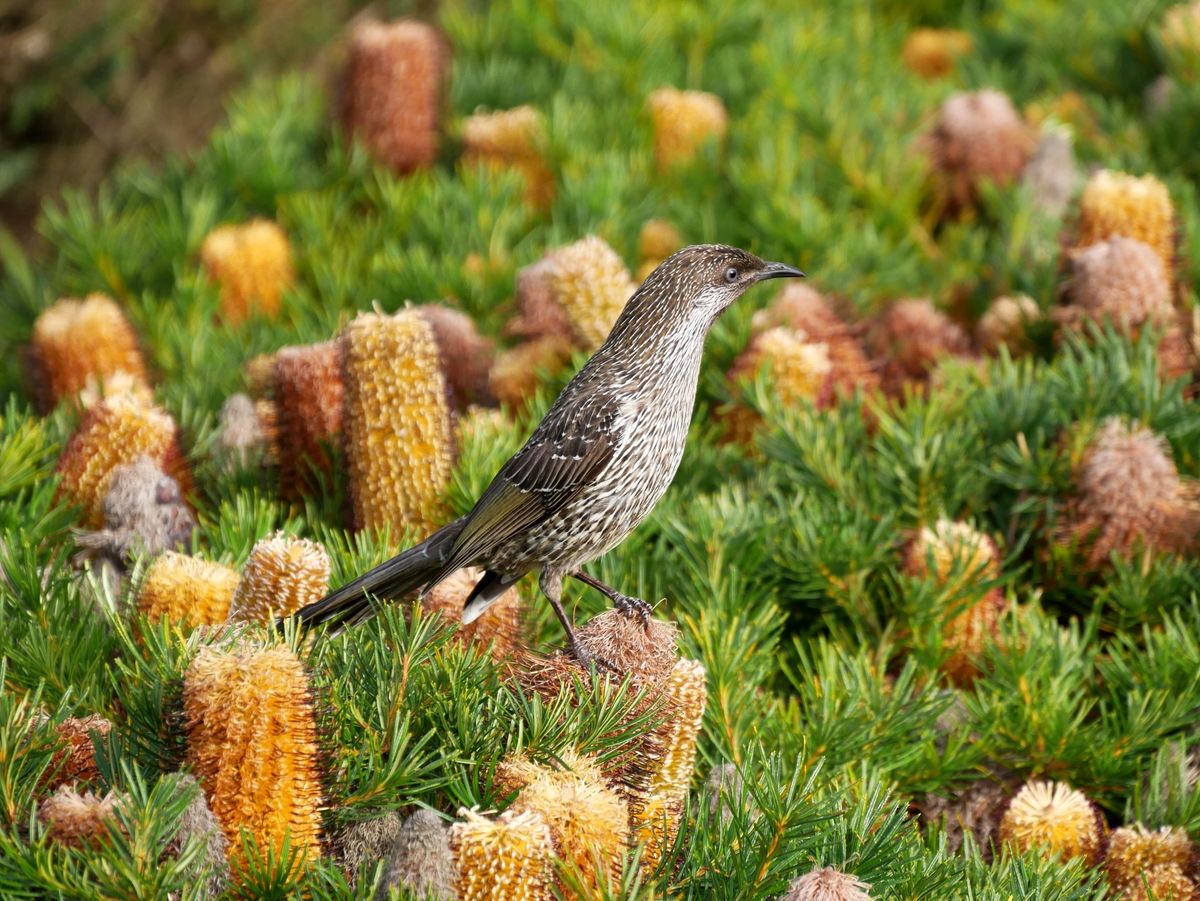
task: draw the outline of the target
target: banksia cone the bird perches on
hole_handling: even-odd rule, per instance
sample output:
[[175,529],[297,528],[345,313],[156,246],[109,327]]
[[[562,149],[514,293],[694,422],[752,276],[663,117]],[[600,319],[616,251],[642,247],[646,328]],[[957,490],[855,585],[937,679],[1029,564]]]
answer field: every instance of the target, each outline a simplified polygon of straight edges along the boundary
[[319,854],[321,790],[313,708],[308,677],[299,659],[285,647],[225,651],[203,646],[189,667],[184,677],[184,709],[188,742],[188,758],[228,839],[230,858],[236,872],[244,862],[240,831],[246,830],[264,852],[269,848],[278,854],[286,836],[298,862]]
[[432,164],[438,156],[441,137],[442,106],[451,52],[445,37],[436,29],[419,21],[403,20],[390,23],[365,22],[354,28],[340,90],[339,117],[343,130],[361,140],[378,161],[400,174]]
[[453,416],[433,330],[418,312],[406,310],[392,316],[373,313],[360,315],[345,328],[341,339],[345,377],[345,443],[356,526],[374,529],[390,526],[395,539],[405,527],[426,536],[445,519],[443,493],[449,481],[455,454]]
[[313,541],[276,534],[256,543],[244,568],[231,602],[229,618],[231,622],[248,622],[266,625],[276,617],[285,617],[324,596],[328,589],[330,572],[330,559],[323,546]]
[[39,806],[38,814],[47,831],[49,838],[56,843],[77,848],[86,848],[98,846],[107,838],[112,830],[120,828],[115,817],[122,801],[121,797],[111,792],[101,797],[89,792],[78,792],[73,785],[63,785]]
[[543,155],[545,136],[540,114],[532,106],[524,105],[510,110],[477,113],[467,118],[462,125],[463,157],[469,163],[480,162],[496,168],[513,168],[521,173],[526,183],[525,199],[530,205],[541,207],[548,206],[553,198],[554,190],[553,176]]
[[999,841],[1021,853],[1035,850],[1046,856],[1056,853],[1064,860],[1080,856],[1088,866],[1097,864],[1101,853],[1105,827],[1099,811],[1085,795],[1061,782],[1034,781],[1026,784],[1013,799],[1001,820],[998,832]]
[[662,87],[652,92],[647,99],[647,106],[654,126],[654,152],[659,171],[690,162],[708,141],[721,142],[728,129],[728,116],[722,101],[716,94],[691,90],[681,91],[672,87]]
[[872,901],[869,893],[870,885],[851,875],[830,867],[823,867],[811,871],[793,880],[779,901]]
[[905,66],[916,75],[927,80],[939,79],[951,73],[959,58],[969,53],[973,47],[973,41],[969,32],[953,29],[917,28],[908,35],[903,46],[902,57]]
[[293,282],[294,276],[290,245],[287,236],[277,224],[269,220],[257,219],[242,225],[226,225],[216,228],[205,238],[200,251],[200,259],[206,271],[220,286],[221,309],[224,321],[236,325],[256,312],[273,318],[279,312],[282,294]]
[[285,499],[296,500],[313,488],[321,473],[328,475],[331,471],[330,447],[341,437],[344,394],[340,352],[336,342],[329,341],[313,345],[282,348],[274,357],[273,395],[275,400],[280,489]]
[[670,676],[676,664],[678,628],[673,622],[652,619],[646,624],[615,609],[609,609],[595,616],[577,631],[577,638],[587,653],[612,665],[621,673],[630,675],[640,683],[650,686],[662,686]]
[[1139,177],[1111,170],[1100,170],[1087,181],[1080,199],[1078,220],[1073,235],[1066,236],[1070,247],[1086,247],[1115,236],[1131,238],[1149,246],[1160,258],[1170,281],[1176,277],[1176,218],[1173,204],[1166,186],[1152,174]]
[[238,574],[226,565],[168,551],[156,558],[147,571],[137,596],[136,604],[138,611],[152,620],[164,618],[191,627],[224,623],[228,617],[230,608],[239,580]]
[[102,294],[92,294],[81,300],[73,298],[60,299],[40,314],[34,324],[28,358],[30,382],[39,408],[47,412],[63,398],[79,399],[87,406],[95,400],[100,390],[105,394],[132,393],[148,401],[150,392],[146,366],[135,332],[127,317],[114,300]]
[[456,887],[458,901],[549,901],[552,897],[552,859],[555,853],[549,826],[541,816],[534,812],[515,813],[507,811],[493,820],[472,811],[463,810],[460,821],[450,827],[450,845],[457,865],[458,875]]
[[461,625],[462,612],[465,602],[471,591],[483,575],[483,571],[471,566],[456,571],[439,583],[422,598],[421,605],[424,609],[435,611],[451,623],[459,623],[458,637],[463,641],[490,644],[493,657],[503,660],[519,648],[522,628],[522,605],[520,596],[515,587],[511,588],[489,606],[479,618],[467,625]]
[[1165,827],[1151,831],[1139,824],[1114,830],[1110,836],[1104,867],[1110,886],[1117,890],[1124,890],[1141,882],[1143,874],[1162,866],[1174,866],[1182,873],[1191,868],[1193,853],[1193,845],[1185,829],[1174,827]]

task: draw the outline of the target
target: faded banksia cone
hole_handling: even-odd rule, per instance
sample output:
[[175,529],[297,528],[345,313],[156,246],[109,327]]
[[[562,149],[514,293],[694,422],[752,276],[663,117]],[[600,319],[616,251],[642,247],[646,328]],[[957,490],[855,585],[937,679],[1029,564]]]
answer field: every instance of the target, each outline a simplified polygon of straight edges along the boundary
[[884,390],[894,397],[902,396],[907,385],[924,386],[928,381],[931,373],[942,359],[970,353],[970,341],[965,332],[927,299],[902,299],[893,304],[878,317],[867,334],[867,343],[873,353],[883,359],[882,380]]
[[626,674],[647,685],[655,686],[662,685],[670,676],[676,664],[678,628],[673,622],[651,619],[645,625],[641,620],[614,609],[608,609],[592,618],[577,630],[577,638],[587,653],[612,665],[621,673]]
[[517,410],[530,398],[541,384],[544,376],[560,371],[570,359],[572,348],[571,339],[557,335],[531,339],[499,354],[493,363],[488,376],[489,390],[500,404]]
[[46,828],[49,838],[57,844],[78,848],[93,848],[99,845],[115,830],[121,828],[116,817],[123,799],[112,791],[101,797],[87,791],[80,793],[71,785],[63,785],[39,806],[38,816]]
[[477,113],[467,118],[462,124],[463,157],[469,163],[479,162],[495,168],[510,168],[521,172],[526,184],[525,200],[533,206],[544,207],[549,205],[554,196],[554,180],[543,154],[546,139],[540,114],[532,106],[524,105],[510,110]]
[[226,622],[239,579],[238,574],[231,568],[221,564],[169,551],[156,558],[147,571],[138,593],[136,603],[138,611],[152,620],[165,619],[192,627],[203,625],[217,625]]
[[340,351],[336,341],[329,341],[313,345],[282,348],[274,357],[274,385],[280,489],[285,499],[296,500],[313,489],[321,474],[328,475],[332,470],[331,447],[341,436],[344,399],[344,388]]
[[728,116],[722,101],[716,94],[691,90],[681,91],[672,87],[662,87],[650,93],[646,104],[654,126],[654,153],[660,172],[691,161],[708,141],[722,142],[728,129]]
[[340,90],[339,116],[343,130],[361,140],[378,161],[400,175],[431,164],[437,159],[441,137],[442,108],[450,60],[450,48],[444,36],[432,26],[413,20],[403,20],[389,23],[366,22],[356,27],[351,34],[349,53]]
[[256,219],[241,225],[226,225],[216,228],[205,238],[200,251],[200,259],[206,271],[219,284],[222,316],[226,322],[236,325],[255,313],[273,317],[279,313],[282,294],[294,281],[291,249],[287,236],[276,223],[265,219]]
[[231,602],[229,618],[231,622],[247,622],[267,625],[276,617],[286,617],[307,604],[317,601],[327,593],[330,573],[330,560],[323,546],[313,541],[276,534],[256,543],[245,566]]
[[63,784],[90,783],[99,780],[100,773],[96,763],[92,733],[102,738],[108,734],[113,724],[101,715],[92,714],[84,717],[72,717],[64,719],[55,729],[60,744],[48,771],[49,777],[46,783],[46,788],[56,788]]
[[507,811],[495,819],[489,819],[473,811],[464,810],[459,813],[464,818],[450,827],[450,845],[457,865],[458,875],[456,886],[458,901],[549,901],[553,896],[552,860],[555,853],[549,826],[539,814],[531,812],[517,813]]
[[1127,334],[1148,323],[1162,326],[1174,317],[1168,275],[1160,258],[1151,247],[1139,241],[1120,236],[1115,236],[1069,252],[1070,278],[1064,289],[1064,296],[1072,310],[1094,322],[1111,321],[1116,329]]
[[1019,349],[1027,342],[1027,326],[1040,318],[1041,312],[1035,301],[1026,295],[1005,296],[994,299],[977,323],[975,331],[977,342],[982,349],[990,353],[997,353],[1001,347],[1007,347],[1011,352]]
[[870,885],[850,874],[845,873],[831,867],[823,867],[811,871],[793,880],[779,901],[872,901],[869,893]]
[[1019,853],[1037,851],[1047,857],[1056,853],[1064,860],[1080,856],[1088,866],[1097,864],[1101,853],[1105,827],[1099,811],[1084,794],[1060,782],[1035,781],[1026,784],[1012,800],[1000,823],[998,834],[1001,843],[1012,847]]
[[457,876],[455,861],[450,848],[448,827],[434,811],[421,809],[411,814],[403,823],[395,839],[385,851],[386,865],[380,891],[384,892],[393,887],[407,889],[421,897],[430,896],[438,901],[455,898],[455,883]]
[[414,308],[432,329],[455,410],[461,413],[473,404],[483,404],[492,401],[488,388],[488,377],[495,351],[495,341],[480,335],[474,321],[465,313],[442,305],[430,303]]
[[1110,835],[1104,867],[1110,886],[1118,890],[1124,890],[1140,882],[1143,874],[1157,867],[1174,864],[1181,872],[1190,869],[1193,855],[1193,845],[1185,829],[1174,827],[1163,827],[1157,830],[1149,830],[1140,824],[1116,829]]

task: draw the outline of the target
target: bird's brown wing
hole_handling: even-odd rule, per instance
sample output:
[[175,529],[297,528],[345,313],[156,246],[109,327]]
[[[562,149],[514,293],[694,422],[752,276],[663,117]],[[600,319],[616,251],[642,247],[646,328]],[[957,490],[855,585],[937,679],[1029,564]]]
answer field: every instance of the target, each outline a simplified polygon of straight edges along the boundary
[[593,483],[611,459],[615,442],[614,429],[620,402],[611,395],[587,395],[553,407],[524,447],[502,467],[470,513],[446,567],[446,572],[477,561],[518,534],[546,521]]

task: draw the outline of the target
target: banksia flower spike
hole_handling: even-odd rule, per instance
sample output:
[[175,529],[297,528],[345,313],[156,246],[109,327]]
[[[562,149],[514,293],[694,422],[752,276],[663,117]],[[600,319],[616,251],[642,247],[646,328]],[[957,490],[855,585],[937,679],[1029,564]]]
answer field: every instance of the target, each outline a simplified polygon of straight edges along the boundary
[[64,719],[55,729],[60,743],[48,772],[49,776],[44,788],[53,789],[65,784],[90,783],[99,780],[100,773],[96,763],[92,734],[105,737],[112,728],[112,723],[102,716],[94,714],[79,718],[73,717]]
[[81,793],[72,785],[63,785],[39,806],[38,816],[46,828],[48,837],[57,844],[78,848],[92,848],[101,844],[109,835],[112,830],[121,828],[115,818],[123,799],[111,791],[102,797],[86,791]]
[[1026,784],[1012,800],[1000,823],[998,834],[1001,843],[1012,847],[1020,853],[1036,850],[1044,855],[1057,854],[1064,860],[1080,856],[1090,867],[1098,862],[1101,854],[1105,828],[1100,812],[1085,795],[1061,782],[1034,781]]
[[1027,326],[1040,318],[1041,312],[1035,301],[1026,295],[1005,296],[994,299],[976,324],[975,332],[978,345],[986,352],[996,354],[1002,346],[1014,351],[1021,349],[1027,342]]
[[524,105],[510,110],[477,113],[467,118],[462,125],[463,158],[469,163],[480,162],[496,168],[513,168],[521,173],[526,183],[525,200],[533,206],[546,208],[554,197],[554,179],[544,156],[545,134],[540,114],[532,106]]
[[931,793],[925,795],[917,805],[925,822],[939,823],[944,831],[949,852],[957,852],[963,845],[965,835],[970,834],[983,859],[991,863],[998,826],[1012,793],[1010,786],[985,778],[972,783],[951,797]]
[[520,409],[542,383],[542,377],[561,370],[570,359],[572,344],[571,339],[556,335],[528,340],[498,355],[492,365],[488,377],[489,391],[501,405],[514,409]]
[[709,141],[720,143],[724,138],[728,129],[728,116],[722,101],[716,94],[691,90],[681,91],[671,87],[663,87],[651,92],[647,100],[647,106],[654,128],[654,155],[659,170],[664,171],[693,160],[702,147]]
[[205,792],[209,805],[229,839],[229,853],[235,872],[244,864],[241,831],[246,830],[263,850],[270,848],[279,853],[286,836],[299,861],[319,854],[321,789],[313,707],[308,677],[299,659],[286,647],[225,651],[203,646],[189,667],[184,677],[184,704],[189,760]]
[[882,376],[883,389],[894,397],[901,397],[907,385],[926,385],[932,371],[943,358],[970,354],[970,341],[965,332],[926,298],[897,300],[878,317],[867,334],[867,342],[872,353],[883,359]]
[[[808,341],[803,332],[783,327],[776,327],[754,336],[745,349],[735,360],[726,375],[727,380],[735,386],[752,381],[760,369],[765,367],[772,387],[781,406],[788,407],[805,400],[819,407],[828,407],[833,399],[833,366],[827,344]],[[743,444],[751,444],[761,419],[755,410],[739,402],[723,413],[730,440]]]
[[969,32],[953,29],[917,28],[908,35],[903,46],[902,57],[905,66],[916,75],[928,81],[940,79],[951,73],[955,67],[959,58],[968,54],[973,49],[973,41]]
[[872,901],[869,893],[870,885],[849,874],[844,873],[832,867],[823,867],[811,871],[793,880],[779,901]]
[[244,466],[258,449],[266,452],[268,441],[266,424],[261,420],[255,401],[245,394],[238,393],[227,398],[219,413],[219,431],[218,444],[219,452],[227,463],[233,466]]
[[1111,170],[1100,170],[1087,181],[1080,198],[1078,219],[1073,235],[1065,236],[1069,246],[1076,248],[1086,247],[1116,236],[1137,240],[1150,247],[1161,259],[1169,280],[1176,279],[1176,217],[1173,204],[1166,186],[1152,174],[1139,177]]
[[35,322],[28,354],[29,380],[40,410],[47,412],[65,398],[76,399],[88,406],[96,400],[100,391],[105,395],[127,393],[148,401],[151,395],[146,365],[134,329],[115,300],[101,294],[92,294],[81,300],[73,298],[60,299],[40,314]]
[[993,89],[970,93],[956,93],[944,102],[931,129],[922,139],[921,146],[929,156],[935,192],[934,208],[938,217],[953,217],[976,206],[982,184],[1007,185],[1015,180],[1032,155],[1035,143],[1031,131],[1005,94]]
[[492,399],[488,386],[488,376],[495,353],[495,341],[480,335],[474,321],[463,312],[438,304],[426,304],[414,308],[432,329],[455,410],[461,413],[473,404],[489,403]]
[[464,810],[459,813],[464,818],[451,826],[449,835],[451,848],[458,870],[456,889],[458,901],[549,901],[552,897],[552,863],[554,849],[549,826],[539,814],[531,812],[517,813],[507,811],[495,819],[489,819],[473,811]]
[[137,595],[136,604],[138,611],[152,620],[165,619],[192,627],[203,625],[217,625],[226,622],[239,580],[238,574],[231,568],[221,564],[169,551],[156,558],[147,571]]
[[448,827],[436,813],[430,810],[420,809],[411,814],[402,824],[393,842],[385,849],[386,863],[381,893],[393,887],[405,888],[419,897],[431,896],[436,899],[455,899],[456,865],[450,848]]
[[465,626],[461,625],[462,612],[466,599],[483,575],[483,571],[473,566],[456,571],[435,586],[421,600],[422,608],[436,612],[451,623],[459,623],[458,636],[462,641],[490,644],[492,655],[499,660],[506,659],[519,648],[522,629],[522,604],[520,596],[515,587],[508,590],[499,598],[475,621]]
[[267,625],[276,617],[287,616],[306,605],[320,599],[327,593],[330,574],[330,560],[324,546],[310,540],[293,538],[280,533],[263,539],[256,543],[244,568],[231,602],[229,617],[231,622],[247,622]]
[[450,48],[444,36],[432,26],[413,20],[403,20],[389,23],[365,22],[354,28],[340,90],[339,115],[342,130],[362,141],[375,159],[400,175],[430,165],[438,158],[441,137],[443,102],[450,60]]
[[340,349],[334,340],[313,345],[289,347],[280,350],[274,357],[273,395],[275,400],[280,489],[285,499],[296,500],[313,488],[316,473],[330,474],[331,469],[330,446],[341,437],[344,394]]
[[1152,831],[1139,824],[1132,826],[1114,830],[1109,837],[1108,849],[1104,862],[1104,867],[1110,886],[1117,890],[1124,890],[1140,883],[1143,874],[1161,866],[1175,866],[1181,873],[1191,868],[1193,845],[1186,831],[1177,827],[1165,827]]
[[290,244],[286,235],[276,223],[263,219],[256,219],[241,225],[224,225],[213,230],[202,243],[200,257],[203,267],[220,287],[222,318],[231,325],[237,325],[254,313],[274,318],[279,313],[282,294],[293,282],[294,276]]
[[195,523],[195,516],[183,497],[175,479],[161,471],[156,463],[143,456],[132,462],[114,468],[103,503],[103,529],[97,532],[82,532],[75,538],[82,557],[94,559],[108,555],[116,566],[121,566],[140,555],[152,555],[189,544]]
[[613,665],[619,672],[630,675],[646,686],[661,686],[670,678],[676,665],[678,628],[673,622],[650,619],[648,625],[615,609],[608,609],[592,618],[577,631],[577,637],[586,652]]
[[1200,886],[1192,879],[1176,864],[1160,864],[1146,869],[1135,881],[1126,886],[1115,897],[1120,901],[1179,901],[1195,901],[1200,895]]
[[395,315],[361,314],[345,328],[341,339],[345,377],[345,445],[356,526],[375,530],[389,525],[395,538],[407,527],[424,536],[434,530],[445,518],[443,493],[449,481],[455,454],[453,412],[433,330],[419,313],[407,309]]
[[1166,442],[1150,430],[1111,418],[1102,425],[1086,451],[1077,472],[1075,497],[1069,502],[1059,533],[1059,541],[1082,546],[1085,552],[1084,565],[1093,571],[1105,567],[1112,553],[1128,557],[1139,549],[1154,549],[1168,553],[1186,553],[1200,542],[1200,492],[1195,484],[1180,478]]
[[1180,3],[1168,9],[1164,15],[1159,30],[1159,39],[1171,64],[1171,70],[1180,77],[1190,81],[1200,75],[1200,2],[1190,2]]
[[195,790],[195,795],[182,816],[180,829],[168,850],[169,854],[176,855],[191,841],[197,841],[205,851],[196,864],[210,874],[205,885],[206,893],[199,897],[218,898],[227,887],[229,881],[228,852],[229,842],[212,812],[202,789],[193,775],[182,775],[179,784],[181,791]]
[[83,507],[83,522],[86,527],[97,528],[103,524],[104,503],[115,469],[144,455],[177,480],[185,494],[191,485],[177,441],[177,428],[170,415],[160,409],[123,396],[105,398],[87,413],[61,455],[57,469],[60,479],[59,496]]

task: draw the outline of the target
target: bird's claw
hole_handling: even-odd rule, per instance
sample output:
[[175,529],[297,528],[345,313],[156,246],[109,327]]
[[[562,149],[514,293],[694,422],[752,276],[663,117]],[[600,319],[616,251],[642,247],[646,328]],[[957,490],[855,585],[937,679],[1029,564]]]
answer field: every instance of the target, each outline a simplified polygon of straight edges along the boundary
[[609,661],[588,651],[577,641],[571,641],[570,646],[570,653],[583,668],[589,670],[594,675],[597,669],[603,669],[619,677],[624,675],[621,670]]
[[626,616],[640,618],[645,629],[649,631],[653,610],[652,606],[646,601],[642,599],[618,593],[614,598],[614,608]]

